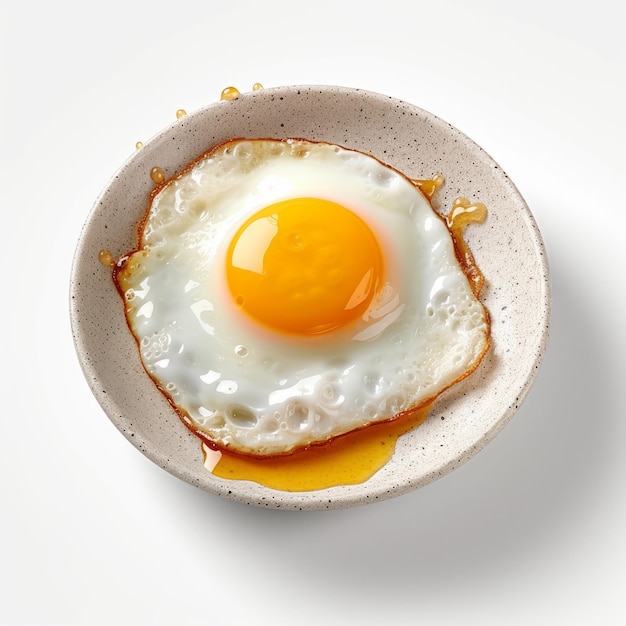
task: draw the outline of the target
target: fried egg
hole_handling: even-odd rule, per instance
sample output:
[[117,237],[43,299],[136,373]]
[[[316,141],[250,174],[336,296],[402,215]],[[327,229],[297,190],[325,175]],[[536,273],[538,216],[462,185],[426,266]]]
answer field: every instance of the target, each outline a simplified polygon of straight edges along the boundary
[[121,257],[113,273],[124,302],[128,325],[138,344],[143,366],[189,427],[217,448],[261,457],[287,454],[425,405],[476,368],[489,346],[489,319],[459,263],[449,229],[411,179],[369,155],[336,145],[298,140],[240,139],[219,145],[161,187],[153,197],[141,227],[138,250]]

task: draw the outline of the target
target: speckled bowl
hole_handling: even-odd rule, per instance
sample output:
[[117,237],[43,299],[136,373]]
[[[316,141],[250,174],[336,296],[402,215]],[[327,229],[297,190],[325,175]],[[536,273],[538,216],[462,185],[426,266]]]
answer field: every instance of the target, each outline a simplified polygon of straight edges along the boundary
[[[355,89],[319,86],[293,86],[242,93],[236,100],[218,102],[186,116],[162,131],[129,158],[107,185],[88,218],[76,250],[71,279],[71,320],[77,353],[89,385],[106,414],[131,443],[162,468],[201,489],[248,504],[293,509],[314,509],[352,506],[396,496],[429,483],[456,468],[483,448],[508,422],[530,389],[546,346],[551,307],[548,265],[540,233],[524,200],[502,169],[476,144],[447,123],[420,108],[387,96]],[[116,257],[135,248],[138,222],[144,213],[153,184],[148,173],[154,165],[162,166],[168,178],[218,142],[238,137],[299,137],[335,143],[370,153],[413,178],[427,178],[443,172],[447,184],[436,194],[435,208],[449,208],[456,197],[462,196],[486,203],[490,213],[485,224],[467,230],[467,238],[487,281],[482,297],[492,317],[492,347],[477,371],[439,398],[426,422],[399,439],[392,460],[365,483],[309,492],[281,492],[247,481],[218,479],[204,468],[200,442],[185,427],[145,373],[124,318],[122,302],[113,285],[110,270],[98,261],[98,252],[105,247]]]

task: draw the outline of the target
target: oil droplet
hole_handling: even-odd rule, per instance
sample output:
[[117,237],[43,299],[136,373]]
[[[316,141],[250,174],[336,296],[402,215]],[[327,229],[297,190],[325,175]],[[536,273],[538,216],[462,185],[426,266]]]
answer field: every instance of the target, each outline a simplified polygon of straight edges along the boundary
[[443,185],[444,183],[444,178],[442,175],[438,175],[430,179],[410,179],[413,184],[431,201],[435,194]]
[[234,100],[238,98],[240,94],[239,90],[236,88],[231,86],[225,88],[221,93],[220,100]]
[[487,216],[487,208],[483,203],[477,202],[471,202],[465,198],[457,198],[453,203],[451,211],[445,216],[446,222],[454,240],[455,246],[459,255],[461,264],[470,282],[474,294],[478,297],[484,284],[484,277],[477,265],[471,251],[464,238],[464,232],[467,225],[471,223],[480,223],[484,222]]
[[254,92],[255,91],[258,91],[263,89],[263,85],[261,83],[257,82],[255,83],[254,83],[252,88]]
[[487,216],[487,208],[483,203],[477,202],[471,202],[465,198],[460,197],[454,200],[452,209],[446,217],[446,221],[451,229],[461,229],[461,232],[470,223],[483,223]]
[[165,180],[165,171],[160,167],[156,166],[151,169],[150,174],[152,181],[156,184],[162,184]]
[[181,108],[176,111],[176,118],[179,119],[180,119],[186,116],[187,114],[186,110]]
[[140,141],[137,141],[135,145],[136,150],[138,150],[142,148],[144,144]]
[[336,486],[362,483],[371,477],[391,459],[397,439],[403,434],[416,427],[426,419],[432,404],[422,408],[407,412],[392,421],[373,425],[335,439],[324,445],[317,446],[282,457],[275,457],[261,460],[246,456],[223,452],[215,452],[205,441],[202,445],[205,461],[204,466],[215,475],[226,479],[251,480],[271,488],[287,491],[310,491]]
[[113,267],[115,264],[115,259],[112,254],[108,249],[103,249],[99,251],[98,256],[100,263],[107,267]]

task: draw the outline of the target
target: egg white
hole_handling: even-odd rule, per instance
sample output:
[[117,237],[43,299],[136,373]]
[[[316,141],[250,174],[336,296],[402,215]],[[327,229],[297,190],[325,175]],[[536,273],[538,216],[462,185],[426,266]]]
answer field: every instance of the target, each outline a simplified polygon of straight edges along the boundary
[[[219,146],[165,186],[154,198],[144,224],[138,251],[128,256],[117,272],[123,290],[129,327],[137,340],[144,367],[189,424],[220,447],[258,456],[283,454],[396,415],[426,403],[476,367],[488,347],[488,314],[474,294],[456,257],[450,232],[426,199],[406,177],[367,155],[329,144],[302,141],[242,140]],[[262,208],[287,198],[314,197],[330,200],[354,211],[373,230],[383,252],[386,281],[364,316],[350,327],[324,335],[298,338],[261,327],[237,309],[225,281],[225,257],[228,244],[241,223]]]

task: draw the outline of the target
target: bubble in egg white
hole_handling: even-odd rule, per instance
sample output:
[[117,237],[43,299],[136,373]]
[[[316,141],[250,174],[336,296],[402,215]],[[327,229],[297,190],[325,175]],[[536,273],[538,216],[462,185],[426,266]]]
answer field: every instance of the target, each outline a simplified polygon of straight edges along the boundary
[[[143,364],[188,422],[223,448],[256,455],[283,454],[392,416],[428,401],[474,368],[488,347],[488,315],[473,293],[457,260],[449,231],[425,198],[407,178],[369,156],[337,146],[301,141],[245,140],[221,146],[164,186],[154,199],[144,222],[139,252],[132,254],[117,276],[124,289],[127,320],[138,342]],[[364,315],[353,326],[325,335],[293,339],[257,325],[238,310],[227,288],[224,270],[225,250],[240,224],[263,207],[294,197],[322,197],[353,210],[375,233],[383,253],[386,280]]]

